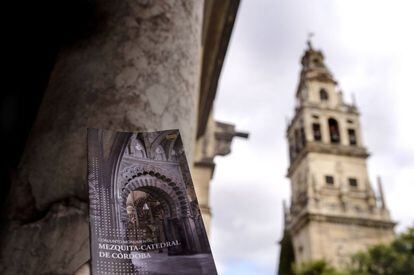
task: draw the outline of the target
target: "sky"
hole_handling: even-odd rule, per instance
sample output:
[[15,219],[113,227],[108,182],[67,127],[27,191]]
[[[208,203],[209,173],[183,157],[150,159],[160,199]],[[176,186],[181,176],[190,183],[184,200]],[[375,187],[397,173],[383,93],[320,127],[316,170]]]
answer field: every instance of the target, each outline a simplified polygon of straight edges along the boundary
[[364,144],[371,154],[368,165],[371,183],[377,191],[376,176],[381,176],[392,218],[399,223],[395,231],[400,232],[414,223],[414,129],[412,121],[414,117],[414,90],[413,86],[414,44],[413,28],[414,24],[414,1],[348,0],[242,0],[222,72],[215,104],[215,118],[221,121],[234,123],[238,130],[250,132],[249,140],[235,139],[232,145],[232,153],[225,157],[216,157],[217,166],[211,185],[210,203],[213,215],[211,233],[211,243],[219,274],[227,275],[262,274],[275,274],[278,265],[279,247],[283,225],[282,210],[282,200],[290,198],[290,188],[286,173],[288,165],[287,145],[285,136],[286,118],[293,116],[295,90],[297,86],[300,68],[300,59],[305,49],[308,33],[314,33],[313,47],[322,50],[325,56],[325,62],[338,81],[346,101],[350,102],[353,93],[360,111]]

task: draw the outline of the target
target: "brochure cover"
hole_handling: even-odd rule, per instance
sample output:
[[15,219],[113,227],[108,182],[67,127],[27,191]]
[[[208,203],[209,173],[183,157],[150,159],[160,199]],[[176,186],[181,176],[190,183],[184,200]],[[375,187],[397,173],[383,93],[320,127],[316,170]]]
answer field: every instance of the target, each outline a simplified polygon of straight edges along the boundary
[[91,261],[92,274],[217,274],[188,166],[179,130],[138,133],[115,132],[98,129],[88,129],[88,179],[90,203]]

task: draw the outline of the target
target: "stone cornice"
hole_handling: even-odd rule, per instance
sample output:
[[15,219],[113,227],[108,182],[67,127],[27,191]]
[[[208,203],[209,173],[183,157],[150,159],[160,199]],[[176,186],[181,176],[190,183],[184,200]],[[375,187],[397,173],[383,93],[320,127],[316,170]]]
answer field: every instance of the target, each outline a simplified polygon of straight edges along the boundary
[[364,147],[356,146],[345,145],[333,144],[328,144],[320,142],[307,142],[306,144],[292,162],[288,170],[287,176],[291,176],[292,173],[299,164],[302,159],[309,153],[316,153],[329,154],[343,156],[347,156],[367,159],[369,157],[369,153],[367,151]]
[[215,165],[215,164],[213,160],[211,159],[203,159],[199,161],[195,161],[194,164],[195,167],[205,167],[212,168],[214,171]]
[[202,41],[203,49],[201,76],[198,121],[197,138],[204,134],[215,96],[222,67],[231,35],[238,9],[240,0],[230,0],[226,1],[205,1]]
[[330,223],[345,224],[350,224],[368,227],[380,228],[389,229],[393,229],[396,223],[390,220],[385,220],[365,218],[355,217],[342,216],[338,215],[330,215],[311,213],[307,212],[302,214],[298,217],[292,218],[288,226],[289,230],[294,233],[298,231],[311,221],[324,222]]

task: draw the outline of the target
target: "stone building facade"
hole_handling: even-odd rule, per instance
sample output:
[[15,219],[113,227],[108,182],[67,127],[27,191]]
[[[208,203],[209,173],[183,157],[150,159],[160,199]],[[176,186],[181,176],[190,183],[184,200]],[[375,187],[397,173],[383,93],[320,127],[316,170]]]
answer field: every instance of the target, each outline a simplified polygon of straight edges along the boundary
[[214,158],[217,156],[227,156],[231,151],[231,144],[234,137],[244,138],[248,138],[248,133],[236,131],[235,126],[234,125],[214,120],[211,115],[207,122],[208,123],[206,129],[205,134],[197,140],[194,163],[192,173],[195,184],[194,185],[197,194],[199,205],[207,232],[209,232],[212,213],[209,204],[209,196],[210,182],[212,179],[214,174],[215,166]]
[[[19,104],[18,125],[8,132],[6,146],[12,143],[14,148],[1,157],[14,160],[2,173],[2,187],[8,195],[2,208],[0,274],[71,274],[90,258],[89,250],[88,199],[86,179],[86,131],[87,127],[123,131],[146,131],[166,129],[180,129],[190,165],[194,164],[197,140],[205,138],[222,66],[239,6],[239,0],[223,1],[127,0],[123,1],[107,0],[91,1],[63,1],[61,6],[50,0],[28,12],[29,17],[21,16],[21,7],[14,7],[14,11],[24,26],[11,26],[12,35],[8,41],[17,45],[10,55],[17,56],[23,55],[30,46],[21,32],[34,24],[33,32],[43,32],[34,37],[33,42],[41,41],[37,55],[31,65],[32,70],[25,75],[25,65],[17,68],[14,77],[20,81],[13,82],[13,91],[19,91],[9,95]],[[203,191],[198,195],[208,210],[208,200],[202,198],[208,195],[208,186],[211,175],[203,176],[195,173],[194,177],[203,178]],[[42,73],[35,74],[37,68],[42,68]],[[22,86],[28,80],[30,85]],[[34,110],[27,116],[27,110]]]
[[368,174],[366,161],[369,155],[362,140],[358,107],[344,102],[342,93],[337,86],[337,82],[324,63],[324,57],[321,51],[314,49],[309,41],[308,46],[301,60],[302,67],[296,95],[296,104],[295,113],[287,128],[287,138],[289,145],[290,164],[287,175],[291,182],[291,204],[289,208],[285,206],[285,232],[290,235],[293,247],[295,262],[299,264],[309,261],[323,259],[335,266],[344,266],[351,254],[375,244],[390,242],[394,236],[393,228],[395,224],[391,219],[379,178],[379,199],[374,192]]

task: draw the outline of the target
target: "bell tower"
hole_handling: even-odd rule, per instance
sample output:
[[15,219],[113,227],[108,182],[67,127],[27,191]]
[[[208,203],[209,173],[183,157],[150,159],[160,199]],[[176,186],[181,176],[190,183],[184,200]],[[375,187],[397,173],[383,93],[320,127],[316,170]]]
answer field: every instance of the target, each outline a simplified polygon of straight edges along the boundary
[[380,191],[378,197],[374,192],[368,175],[366,161],[369,155],[363,143],[358,109],[354,103],[348,104],[344,102],[342,92],[338,89],[337,82],[324,62],[324,56],[322,52],[313,48],[309,40],[308,46],[301,60],[302,67],[296,95],[296,105],[293,119],[289,122],[286,133],[289,146],[290,165],[287,174],[291,182],[291,206],[285,208],[285,229],[291,235],[296,264],[321,259],[335,266],[343,266],[352,254],[371,245],[390,242],[394,236],[393,228],[395,224],[391,219],[385,201],[380,179],[378,182]]

